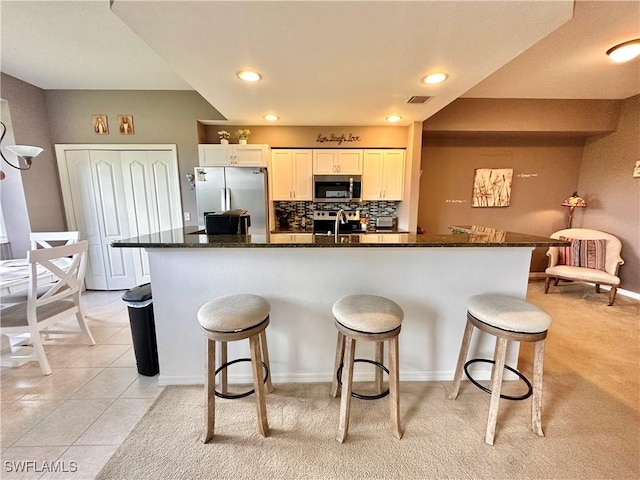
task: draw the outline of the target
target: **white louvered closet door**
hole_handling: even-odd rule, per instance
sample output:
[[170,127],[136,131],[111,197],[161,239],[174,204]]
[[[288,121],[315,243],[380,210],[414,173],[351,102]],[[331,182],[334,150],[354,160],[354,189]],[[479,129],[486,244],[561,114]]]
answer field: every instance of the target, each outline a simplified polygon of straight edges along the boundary
[[106,290],[127,289],[150,281],[147,254],[143,249],[113,248],[110,244],[115,240],[163,230],[182,228],[181,206],[176,152],[175,148],[152,150],[138,149],[126,150],[119,146],[88,146],[93,148],[81,149],[86,145],[57,145],[56,149],[64,203],[69,229],[77,229],[89,242],[89,259],[86,280],[87,289]]

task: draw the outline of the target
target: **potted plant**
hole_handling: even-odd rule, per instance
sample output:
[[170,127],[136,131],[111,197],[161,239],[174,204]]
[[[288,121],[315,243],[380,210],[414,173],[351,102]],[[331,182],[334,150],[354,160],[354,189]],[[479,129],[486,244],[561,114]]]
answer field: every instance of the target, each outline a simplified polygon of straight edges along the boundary
[[251,133],[249,129],[238,129],[236,132],[236,136],[238,137],[240,145],[241,144],[246,144],[247,142],[248,137]]
[[217,132],[219,136],[221,145],[222,144],[228,144],[229,142],[230,134],[226,131],[222,130]]

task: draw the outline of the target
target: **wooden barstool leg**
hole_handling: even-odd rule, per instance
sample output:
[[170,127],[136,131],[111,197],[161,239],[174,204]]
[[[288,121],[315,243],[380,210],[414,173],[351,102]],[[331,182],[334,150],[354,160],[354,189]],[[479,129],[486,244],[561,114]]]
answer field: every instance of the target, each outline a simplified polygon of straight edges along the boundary
[[268,372],[269,372],[266,385],[268,393],[273,393],[274,389],[272,382],[271,368],[269,356],[266,335],[266,329],[260,333],[260,340],[262,357],[263,361],[267,366]]
[[535,433],[541,436],[544,436],[541,424],[542,396],[543,384],[543,366],[545,342],[546,341],[542,340],[534,343],[533,382],[532,411],[532,428]]
[[398,335],[389,340],[389,379],[390,401],[390,416],[393,434],[399,439],[403,438],[400,423],[399,388],[399,360]]
[[491,377],[491,396],[485,441],[488,445],[493,445],[499,405],[505,360],[506,357],[507,339],[499,336],[496,340],[496,344],[494,358],[494,364]]
[[[220,373],[220,382],[219,380],[220,391],[223,395],[228,393],[228,375],[227,370],[225,367]],[[227,363],[227,342],[220,342],[219,357],[219,365],[221,366]],[[213,371],[215,372],[215,366]]]
[[344,335],[340,332],[338,332],[336,351],[333,373],[333,378],[331,391],[330,393],[333,398],[336,398],[340,389],[340,387],[337,378],[337,371],[343,361],[345,349],[345,339]]
[[[384,341],[376,342],[375,353],[375,361],[380,364],[384,364]],[[375,379],[376,393],[379,394],[383,392],[383,371],[379,368],[375,368]]]
[[255,391],[259,432],[265,437],[269,435],[269,429],[266,408],[265,390],[263,382],[263,374],[261,350],[260,344],[259,335],[254,335],[249,338],[250,342],[251,358],[253,381]]
[[453,381],[451,388],[448,394],[448,398],[453,400],[453,399],[457,398],[464,366],[470,345],[471,340],[474,327],[471,322],[467,321],[459,354]]
[[206,427],[203,439],[203,444],[208,442],[213,438],[215,423],[215,341],[207,338],[205,338],[205,390],[206,394],[205,409],[205,423]]
[[339,431],[336,440],[342,444],[345,440],[348,432],[350,407],[352,388],[353,373],[354,367],[355,345],[355,339],[351,338],[346,338],[346,345],[344,359],[344,365],[342,371],[342,386],[340,410],[340,414]]

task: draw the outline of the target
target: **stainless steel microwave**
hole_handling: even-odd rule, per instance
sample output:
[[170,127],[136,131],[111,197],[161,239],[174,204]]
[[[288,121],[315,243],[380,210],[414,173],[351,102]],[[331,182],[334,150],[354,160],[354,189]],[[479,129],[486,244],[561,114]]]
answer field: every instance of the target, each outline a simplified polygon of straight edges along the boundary
[[316,175],[313,177],[314,197],[314,202],[361,202],[362,181],[360,175]]

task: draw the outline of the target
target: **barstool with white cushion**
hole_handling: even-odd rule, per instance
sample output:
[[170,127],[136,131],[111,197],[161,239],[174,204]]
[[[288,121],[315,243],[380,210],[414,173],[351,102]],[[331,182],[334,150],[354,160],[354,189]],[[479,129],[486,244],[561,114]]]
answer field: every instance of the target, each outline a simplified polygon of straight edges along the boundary
[[[335,398],[342,387],[339,430],[336,440],[342,444],[345,440],[348,432],[350,403],[352,396],[364,399],[379,399],[390,393],[390,416],[393,433],[398,439],[402,437],[399,416],[399,393],[398,339],[404,314],[402,310],[395,302],[383,297],[371,295],[350,295],[340,299],[334,304],[332,309],[338,333],[334,373],[331,395]],[[371,396],[360,395],[353,393],[352,386],[354,366],[355,346],[356,340],[376,342],[376,361],[362,360],[377,366],[375,378],[378,394]],[[388,370],[382,365],[385,341],[389,341],[389,366]],[[381,369],[389,372],[389,389],[382,393],[382,374]],[[340,385],[338,376],[341,370]]]
[[[544,347],[548,329],[552,322],[550,315],[540,308],[519,298],[497,294],[485,294],[469,297],[467,304],[467,322],[451,389],[447,397],[453,400],[457,397],[474,327],[486,333],[497,336],[490,385],[490,389],[483,389],[491,394],[490,405],[485,438],[486,443],[493,445],[506,355],[508,341],[533,342],[534,348],[532,402],[531,412],[533,432],[543,437],[541,421]],[[503,398],[520,399],[528,398],[528,394],[520,398],[502,396]],[[507,367],[522,378],[525,378],[517,370]]]
[[[267,391],[273,392],[265,330],[269,323],[270,305],[263,297],[250,294],[237,294],[217,298],[203,305],[199,310],[197,316],[206,340],[205,345],[205,357],[206,361],[205,380],[206,403],[205,401],[206,428],[203,440],[205,444],[213,437],[215,421],[215,396],[226,398],[240,398],[255,392],[257,409],[259,431],[264,437],[270,433],[267,419],[264,383],[267,383]],[[239,361],[249,361],[249,359],[240,359],[227,363],[227,342],[249,338],[250,344],[251,360],[254,390],[238,395],[227,395],[227,384],[226,367]],[[221,343],[221,365],[216,371],[215,364],[215,349],[216,341]],[[221,372],[221,392],[215,392],[215,375]],[[263,368],[267,372],[263,381],[262,374]]]

